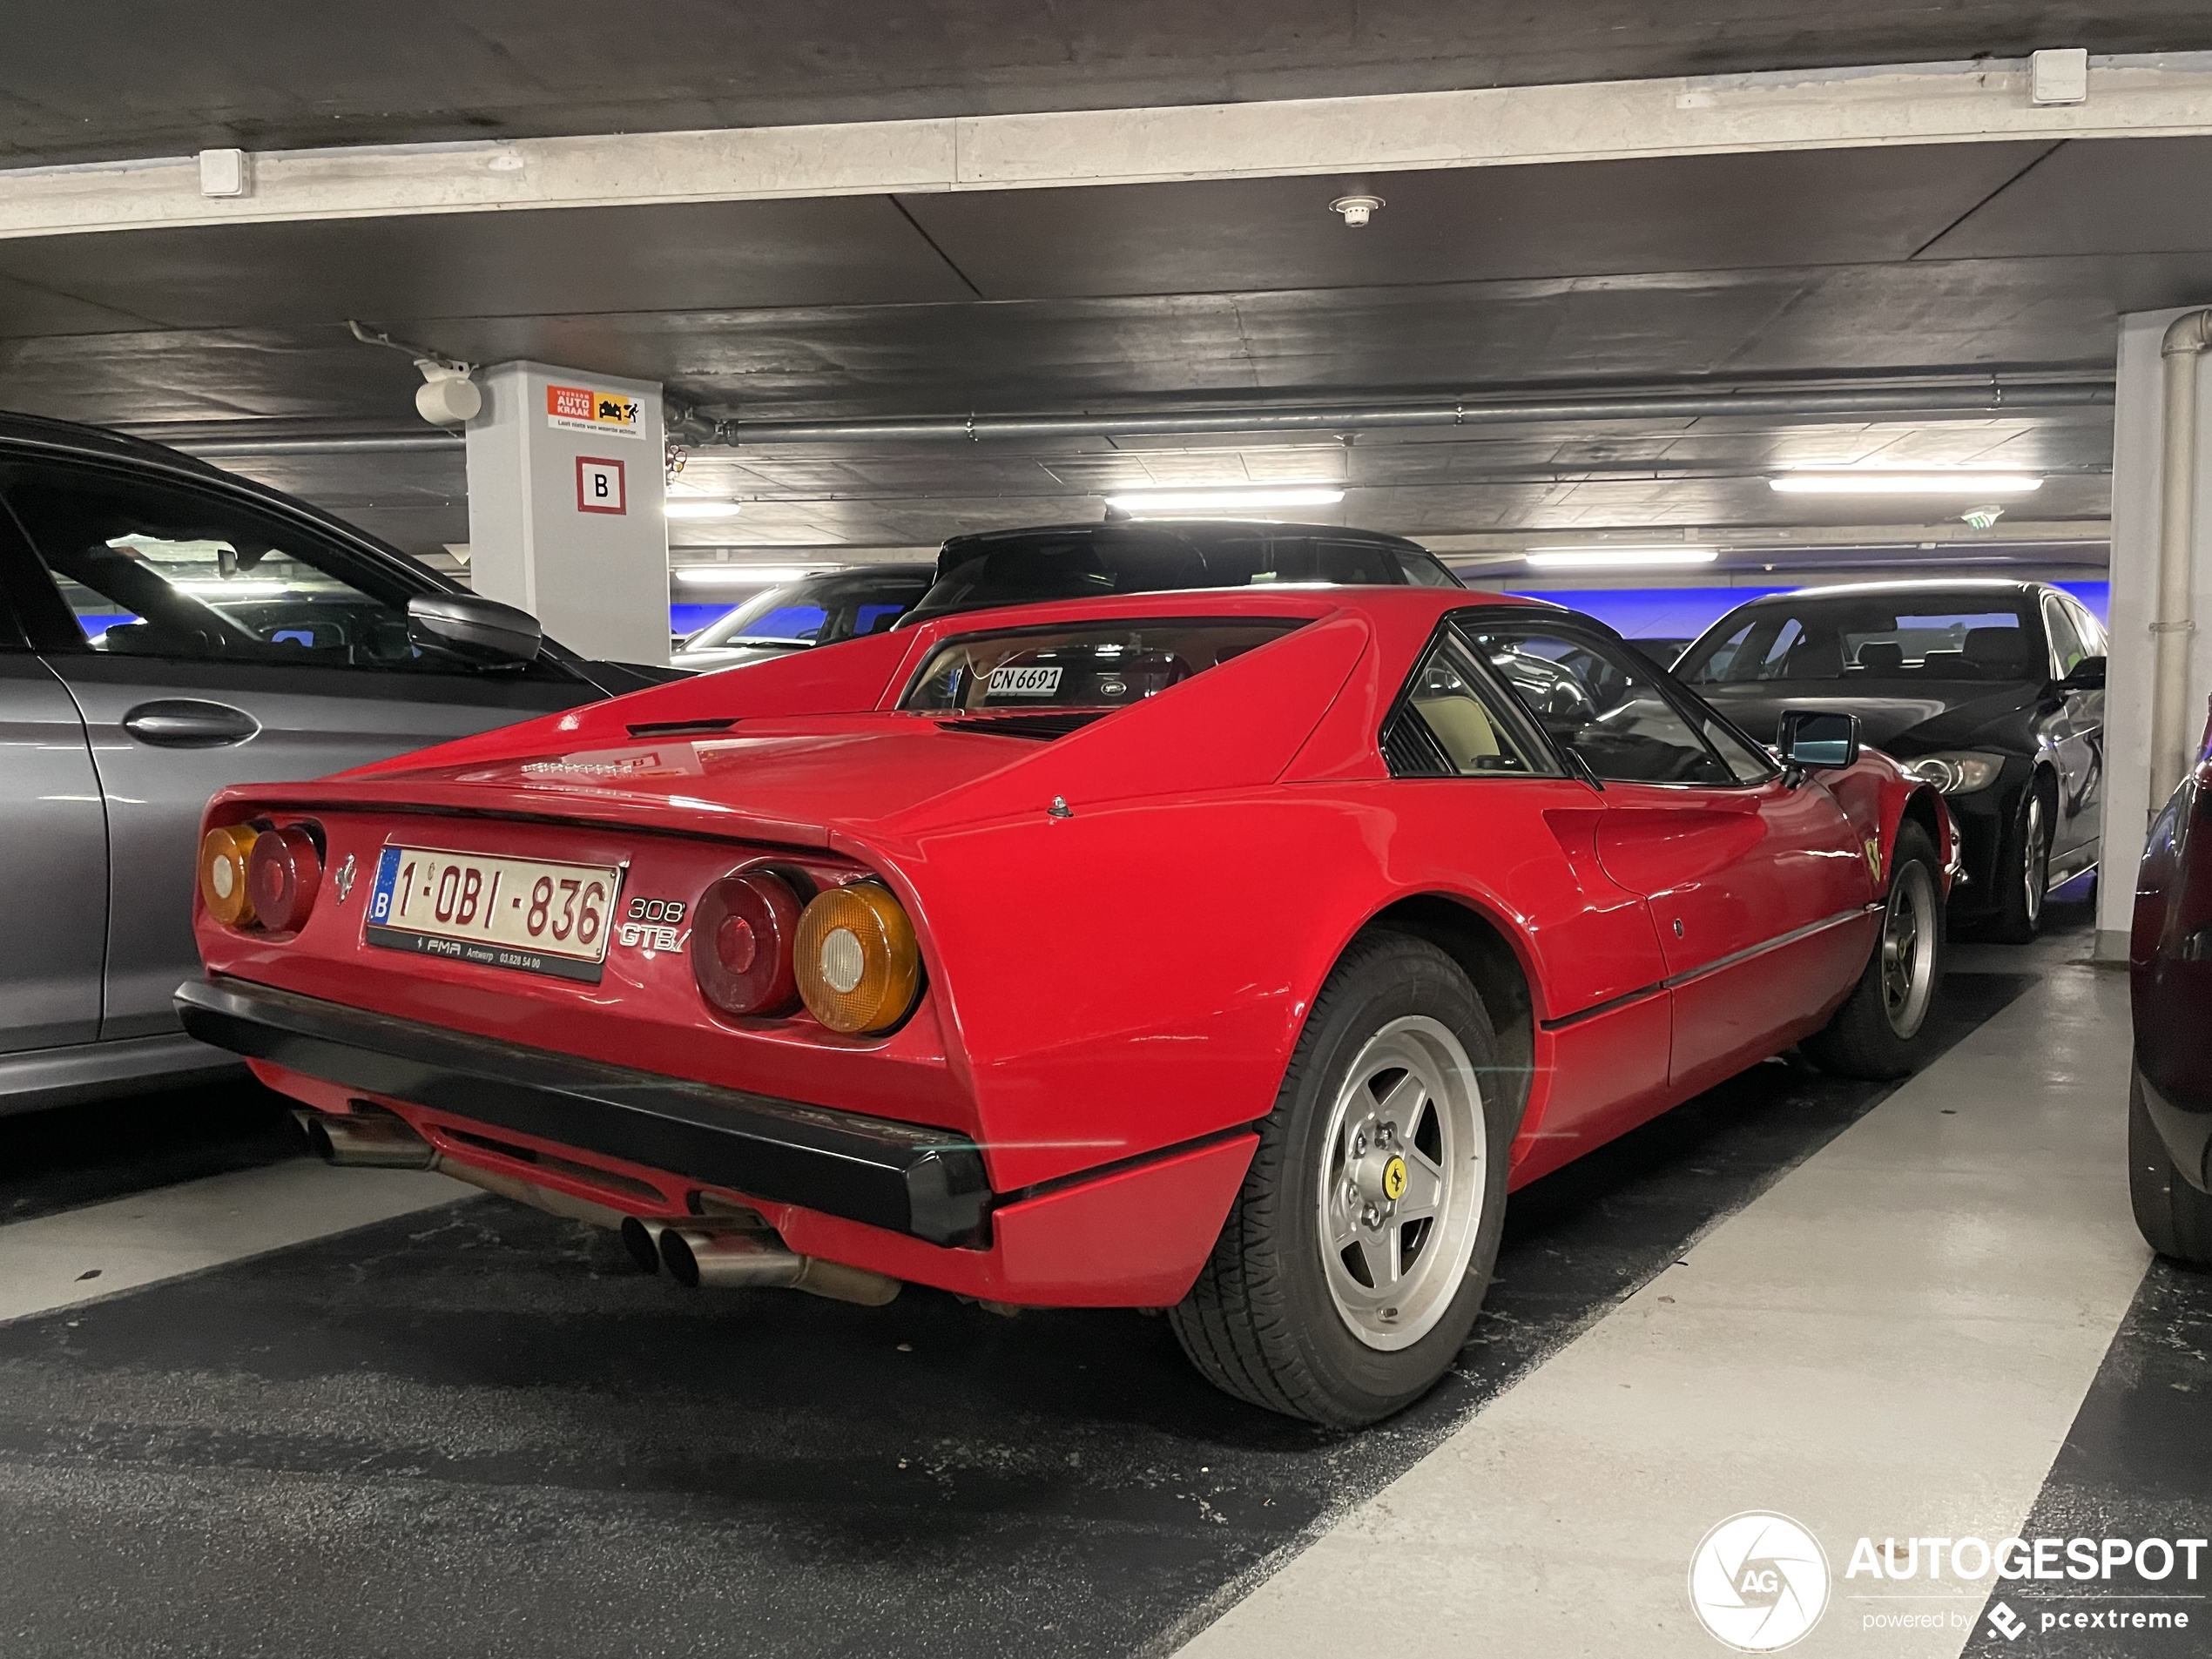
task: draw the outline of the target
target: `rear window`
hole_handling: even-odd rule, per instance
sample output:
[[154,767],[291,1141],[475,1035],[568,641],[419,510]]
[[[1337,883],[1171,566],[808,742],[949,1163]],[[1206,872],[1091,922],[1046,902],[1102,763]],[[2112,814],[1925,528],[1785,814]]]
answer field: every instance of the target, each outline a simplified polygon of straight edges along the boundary
[[1303,617],[1081,624],[1049,630],[1026,629],[974,635],[948,642],[932,654],[900,705],[902,709],[944,712],[995,712],[1043,709],[1107,710],[1136,703],[1305,625]]
[[1723,623],[1692,646],[1675,668],[1676,677],[1692,685],[1885,679],[2020,679],[2042,672],[2044,638],[2027,605],[2001,594],[1920,593],[1787,602],[1755,607]]

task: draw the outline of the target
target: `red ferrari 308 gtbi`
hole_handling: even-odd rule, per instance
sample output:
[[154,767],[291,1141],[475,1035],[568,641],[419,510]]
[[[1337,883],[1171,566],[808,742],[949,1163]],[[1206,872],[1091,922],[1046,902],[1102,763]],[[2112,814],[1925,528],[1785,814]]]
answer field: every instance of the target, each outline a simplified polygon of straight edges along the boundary
[[1246,589],[1069,601],[960,616],[600,704],[319,782],[228,790],[209,807],[197,921],[208,977],[179,990],[185,1023],[303,1103],[309,1136],[339,1161],[428,1166],[560,1212],[623,1227],[634,1251],[691,1282],[777,1285],[880,1302],[907,1279],[1001,1305],[1163,1306],[1197,1368],[1251,1403],[1332,1425],[1372,1422],[1418,1398],[1465,1342],[1490,1278],[1508,1191],[1791,1043],[1834,1070],[1883,1077],[1909,1070],[1930,1038],[1953,838],[1939,794],[1859,745],[1849,715],[1797,717],[1777,759],[1597,623],[1555,608],[1441,589]]

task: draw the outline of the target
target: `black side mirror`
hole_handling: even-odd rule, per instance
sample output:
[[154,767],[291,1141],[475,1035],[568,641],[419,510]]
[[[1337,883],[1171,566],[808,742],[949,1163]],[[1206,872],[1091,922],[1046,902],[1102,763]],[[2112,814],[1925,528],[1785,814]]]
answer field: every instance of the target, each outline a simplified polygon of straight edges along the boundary
[[1861,752],[1860,720],[1855,713],[1818,711],[1788,711],[1782,716],[1778,751],[1786,768],[1797,774],[1808,770],[1845,768],[1856,763]]
[[538,620],[523,610],[472,594],[415,595],[407,604],[409,641],[426,651],[482,667],[521,667],[536,659],[543,640]]
[[2061,688],[2067,691],[2101,691],[2106,689],[2107,658],[2101,655],[2083,657],[2065,678],[2059,683]]

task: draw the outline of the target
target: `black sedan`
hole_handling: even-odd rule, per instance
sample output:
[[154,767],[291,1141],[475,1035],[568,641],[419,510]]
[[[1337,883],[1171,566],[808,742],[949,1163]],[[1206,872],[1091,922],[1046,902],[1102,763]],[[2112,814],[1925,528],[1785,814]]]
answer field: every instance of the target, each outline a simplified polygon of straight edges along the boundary
[[978,533],[951,537],[940,549],[934,583],[896,626],[907,626],[945,614],[1052,599],[1095,597],[1100,595],[1275,584],[1462,586],[1428,550],[1404,538],[1353,528],[1230,519],[1126,520]]
[[1943,792],[1961,834],[1964,880],[1953,889],[1951,920],[2016,942],[2036,934],[2048,891],[2094,867],[2100,853],[2106,636],[2096,620],[2074,597],[2044,583],[1954,580],[1840,586],[1760,598],[1730,611],[1684,651],[1674,671],[1751,734],[1770,742],[1786,710],[1838,710],[1858,714],[1868,745],[1885,750]]
[[2131,1200],[2144,1238],[2161,1254],[2212,1268],[2212,726],[2209,726],[2196,765],[2179,786],[2152,828],[2138,880],[2130,946],[2131,987],[2135,1042],[2128,1133]]

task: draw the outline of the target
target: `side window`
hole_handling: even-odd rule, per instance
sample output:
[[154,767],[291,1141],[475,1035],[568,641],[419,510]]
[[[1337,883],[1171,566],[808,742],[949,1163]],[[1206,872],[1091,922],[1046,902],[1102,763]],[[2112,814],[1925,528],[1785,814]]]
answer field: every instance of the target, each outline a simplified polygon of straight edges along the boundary
[[864,637],[887,630],[911,606],[913,599],[864,604],[856,610],[853,631],[855,637]]
[[1447,588],[1460,585],[1443,565],[1433,555],[1407,550],[1397,550],[1395,556],[1406,581],[1409,585]]
[[1462,641],[1447,632],[1432,649],[1414,675],[1406,701],[1385,733],[1384,746],[1393,776],[1557,775],[1557,769],[1520,712],[1495,696]]
[[2055,598],[2046,598],[2044,610],[2055,677],[2063,678],[2089,653],[2082,644],[2067,606]]
[[2080,603],[2069,596],[2063,603],[2074,623],[2086,655],[2102,656],[2108,654],[2108,642],[2101,624]]
[[1699,722],[1702,733],[1739,783],[1756,783],[1772,776],[1780,769],[1768,754],[1741,738],[1719,720],[1709,716]]
[[75,620],[86,648],[108,655],[454,673],[473,671],[460,664],[420,653],[409,640],[404,585],[382,579],[360,556],[283,517],[189,489],[92,467],[43,467],[13,471],[4,481],[6,499]]
[[1634,651],[1534,627],[1486,628],[1473,643],[1559,746],[1573,751],[1599,779],[1609,781],[1731,786],[1740,780],[1659,688],[1658,670]]

